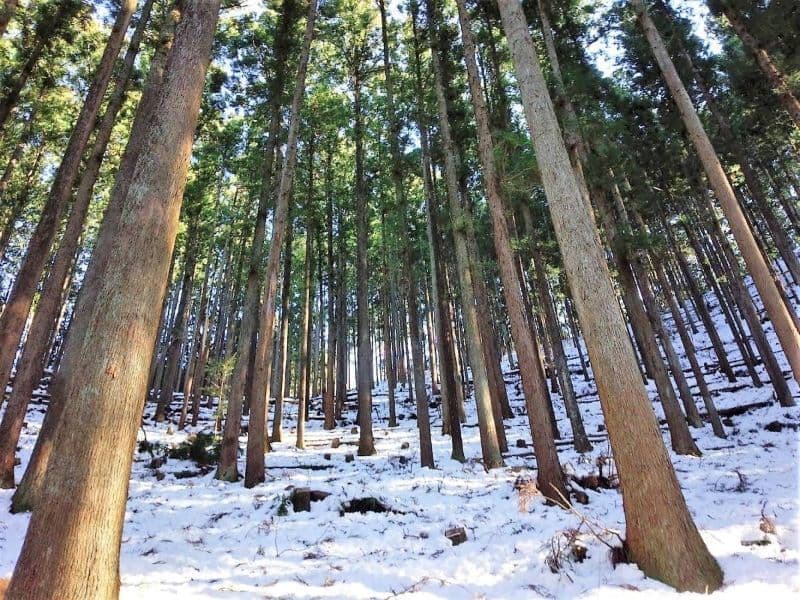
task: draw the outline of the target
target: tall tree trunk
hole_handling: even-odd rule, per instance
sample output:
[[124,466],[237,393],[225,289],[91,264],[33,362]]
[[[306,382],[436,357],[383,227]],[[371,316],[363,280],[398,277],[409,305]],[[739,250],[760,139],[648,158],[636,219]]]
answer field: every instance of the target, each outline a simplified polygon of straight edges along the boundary
[[[455,373],[458,369],[454,354],[456,350],[454,346],[447,303],[441,259],[440,242],[437,224],[437,202],[435,188],[432,181],[428,126],[423,107],[419,105],[417,112],[417,124],[420,134],[420,140],[426,213],[426,228],[429,251],[429,264],[437,349],[439,355],[441,396],[443,411],[443,433],[449,433],[451,437],[451,458],[460,462],[465,461],[461,431],[459,392],[461,388],[460,377]],[[415,83],[418,96],[422,98],[422,83],[420,59],[420,51],[415,18],[412,22],[414,34],[413,39]]]
[[[769,267],[760,251],[721,164],[659,34],[648,14],[642,0],[631,0],[643,30],[661,70],[706,173],[708,179],[721,206],[743,258],[751,274],[768,316],[772,322],[781,346],[793,372],[796,381],[800,382],[800,333],[790,313],[790,308],[784,303]],[[796,121],[800,124],[800,112]]]
[[413,370],[414,388],[417,406],[417,422],[420,439],[420,452],[421,466],[434,468],[434,461],[431,438],[429,408],[424,373],[424,361],[420,333],[419,302],[419,293],[414,261],[412,257],[414,238],[408,220],[408,203],[403,182],[402,159],[399,142],[401,126],[395,107],[385,7],[383,0],[378,0],[382,26],[383,58],[386,92],[386,101],[389,114],[389,130],[388,134],[392,167],[391,172],[395,196],[398,206],[401,235],[404,241],[402,251],[404,289],[409,316],[409,330]]
[[[262,278],[262,269],[268,205],[272,195],[270,183],[272,179],[272,166],[279,135],[283,91],[295,5],[294,0],[287,0],[283,5],[276,38],[275,73],[270,83],[271,114],[269,135],[265,146],[257,211],[249,259],[239,338],[239,346],[231,379],[219,464],[215,477],[225,481],[237,481],[239,476],[238,468],[239,440],[244,394],[249,391],[246,384],[253,351],[252,341],[258,329],[259,294]],[[255,398],[250,396],[248,406],[256,404],[259,409],[266,402],[266,398]],[[252,422],[259,415],[252,415],[250,421],[250,427],[263,425]],[[248,445],[255,436],[248,435]],[[263,439],[260,446],[264,449]]]
[[337,283],[337,275],[334,269],[333,214],[333,146],[328,146],[326,160],[326,177],[325,181],[326,193],[327,245],[326,249],[327,267],[327,309],[326,313],[327,325],[327,345],[324,375],[323,398],[324,428],[331,431],[335,426],[335,360],[337,344],[337,335],[335,310]]
[[7,304],[0,318],[0,387],[4,386],[9,378],[12,366],[38,283],[48,258],[51,246],[56,235],[61,218],[65,212],[80,165],[83,152],[87,143],[112,73],[116,58],[124,41],[125,34],[136,5],[136,0],[123,0],[79,116],[72,130],[68,144],[56,173],[39,220],[30,240]]
[[469,84],[478,132],[478,145],[483,183],[492,221],[495,246],[505,300],[507,306],[532,435],[538,470],[537,475],[538,487],[545,496],[555,501],[561,501],[568,496],[553,436],[553,426],[548,408],[549,398],[534,332],[531,330],[522,295],[521,282],[518,278],[516,267],[517,260],[511,247],[511,239],[493,156],[494,145],[489,125],[489,116],[479,78],[472,31],[465,0],[456,0],[457,4]]
[[153,0],[148,0],[142,8],[137,25],[128,48],[121,71],[97,133],[92,152],[88,159],[75,196],[66,227],[43,288],[19,364],[8,406],[0,426],[0,487],[14,487],[14,453],[30,396],[41,378],[45,359],[63,301],[63,294],[80,240],[93,189],[118,111],[121,107],[136,55],[148,21]]
[[[493,412],[487,370],[479,329],[473,279],[477,273],[470,261],[464,225],[465,216],[459,197],[457,157],[450,125],[448,103],[446,97],[443,68],[440,59],[441,45],[434,3],[428,0],[428,13],[434,75],[434,85],[436,94],[442,147],[445,163],[445,179],[455,246],[457,274],[459,281],[472,377],[477,408],[482,452],[485,468],[490,469],[504,466]],[[412,2],[412,19],[416,20],[416,2]]]
[[177,231],[180,208],[197,117],[219,9],[218,0],[198,0],[187,5],[177,31],[175,46],[168,62],[158,104],[159,108],[149,126],[126,199],[122,222],[112,252],[86,330],[72,335],[67,352],[77,352],[59,390],[65,399],[62,421],[46,476],[46,498],[33,514],[6,596],[12,600],[32,598],[116,598],[119,593],[119,555],[131,464],[147,383],[149,358],[157,332],[159,314],[151,308],[160,305],[165,292],[167,273]]
[[363,72],[366,67],[363,56],[366,52],[366,46],[352,51],[357,55],[351,75],[354,93],[354,106],[355,179],[357,259],[356,263],[357,327],[357,380],[359,437],[358,454],[362,456],[374,455],[375,451],[372,427],[371,362],[372,351],[370,342],[369,311],[368,227],[369,213],[364,167],[364,119],[362,105]]
[[[300,110],[305,90],[305,81],[311,44],[314,37],[318,0],[311,0],[309,4],[305,31],[295,80],[296,84],[292,101],[284,161],[281,172],[276,200],[272,236],[265,272],[265,280],[259,319],[258,340],[255,357],[255,371],[252,385],[251,422],[255,419],[263,422],[266,418],[266,393],[274,343],[274,325],[277,284],[281,250],[286,233],[290,199],[297,155],[297,143],[300,118]],[[248,435],[245,486],[250,487],[264,480],[264,464],[265,442],[264,435]]]
[[[308,405],[310,392],[308,382],[309,358],[309,347],[308,343],[311,325],[311,307],[313,299],[312,259],[314,230],[313,224],[307,221],[306,225],[305,256],[301,308],[302,320],[299,334],[298,371],[299,392],[297,396],[298,402],[298,407],[296,433],[296,448],[305,449],[305,430],[306,412]],[[307,220],[310,216],[311,193],[306,199],[305,213]],[[313,181],[313,171],[309,171],[309,176]]]
[[575,177],[521,6],[516,0],[497,0],[522,96],[522,103],[539,165],[559,246],[590,355],[611,444],[621,480],[626,521],[626,543],[631,556],[647,574],[683,590],[707,592],[718,588],[722,582],[722,571],[707,549],[692,520],[664,445],[658,425],[640,375],[633,350],[628,341],[624,319],[616,301],[609,273],[592,216]]
[[283,269],[281,295],[281,319],[279,325],[280,332],[278,337],[277,348],[278,357],[275,363],[275,404],[271,441],[276,442],[282,442],[282,428],[284,399],[288,394],[289,381],[288,372],[288,345],[290,321],[289,316],[290,312],[289,308],[291,287],[292,252],[293,240],[293,223],[290,215],[287,220],[287,228],[283,259]]
[[762,72],[770,85],[778,96],[781,103],[797,126],[800,127],[800,101],[793,92],[787,77],[775,64],[764,45],[759,42],[750,32],[741,14],[732,6],[728,0],[718,0],[718,4],[747,51],[751,54],[759,68]]

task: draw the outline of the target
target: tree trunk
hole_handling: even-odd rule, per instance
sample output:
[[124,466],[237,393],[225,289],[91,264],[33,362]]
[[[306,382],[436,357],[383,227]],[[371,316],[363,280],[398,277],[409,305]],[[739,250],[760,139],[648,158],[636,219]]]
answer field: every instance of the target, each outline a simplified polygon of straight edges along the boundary
[[[460,288],[471,370],[478,415],[482,453],[485,469],[499,468],[504,464],[500,448],[493,412],[486,365],[480,335],[473,280],[477,272],[470,262],[465,229],[465,214],[459,198],[457,155],[455,151],[449,118],[448,102],[446,98],[443,68],[440,61],[441,43],[437,31],[438,25],[433,2],[428,0],[428,13],[434,75],[434,84],[437,101],[442,149],[445,162],[445,177],[456,256],[456,265]],[[416,2],[412,2],[412,13],[416,13]]]
[[281,291],[281,320],[279,325],[280,331],[277,348],[278,357],[276,361],[275,384],[275,404],[271,441],[276,442],[282,442],[282,428],[284,399],[288,394],[288,386],[289,382],[288,371],[289,362],[288,358],[289,318],[289,308],[291,288],[291,280],[293,233],[293,223],[290,215],[287,221],[286,241],[284,246],[282,286]]
[[126,31],[136,5],[136,0],[124,0],[118,11],[116,19],[79,116],[72,130],[68,144],[55,176],[37,225],[32,235],[8,301],[0,318],[0,387],[4,386],[9,378],[12,366],[38,283],[47,261],[61,218],[65,212],[80,165],[83,152],[87,143],[112,73],[116,58],[124,41]]
[[478,145],[483,183],[492,221],[495,247],[505,300],[508,311],[532,435],[535,455],[538,469],[537,480],[539,489],[546,497],[559,502],[568,496],[553,436],[553,426],[548,409],[549,397],[535,336],[531,329],[523,301],[521,283],[517,275],[516,265],[517,260],[511,247],[510,234],[494,162],[493,149],[494,145],[489,125],[489,116],[479,78],[472,32],[465,0],[457,0],[460,24],[469,84],[478,132]]
[[[772,322],[781,346],[793,372],[796,381],[800,382],[800,334],[787,306],[783,301],[769,267],[759,249],[721,164],[661,39],[641,0],[630,0],[680,113],[689,136],[696,149],[710,183],[719,201],[742,256],[751,274],[768,316]],[[796,121],[800,126],[800,106]]]
[[[297,155],[297,144],[301,106],[304,95],[306,74],[310,49],[314,34],[318,0],[310,0],[307,19],[296,78],[296,85],[292,101],[285,153],[276,200],[272,236],[265,272],[265,281],[262,299],[255,359],[255,370],[252,386],[251,420],[265,421],[266,415],[266,394],[268,383],[269,369],[272,359],[274,336],[275,303],[281,250],[286,233],[290,199]],[[248,435],[245,486],[250,487],[264,480],[265,435]]]
[[[253,344],[250,343],[258,329],[259,294],[262,278],[262,268],[268,206],[271,195],[272,166],[280,130],[282,99],[289,49],[289,43],[295,6],[292,0],[284,2],[276,36],[275,73],[270,83],[271,115],[269,135],[265,147],[258,204],[249,259],[239,336],[239,347],[232,375],[219,464],[215,478],[227,481],[237,481],[239,476],[237,463],[239,450],[239,438],[244,395],[251,390],[246,385],[250,365],[252,360]],[[248,403],[250,407],[254,404],[259,408],[266,405],[266,398],[255,398],[251,396]],[[254,422],[260,415],[251,415],[250,426],[262,427]],[[248,447],[254,436],[248,434]],[[260,447],[264,448],[263,440]]]
[[[305,449],[305,430],[306,412],[309,401],[308,371],[309,367],[309,338],[311,323],[311,307],[313,299],[312,258],[314,230],[312,223],[306,222],[305,256],[301,310],[302,320],[299,334],[300,342],[298,357],[298,380],[299,384],[296,435],[296,448]],[[305,213],[307,220],[310,216],[311,196],[310,191],[306,201]],[[309,176],[313,181],[313,171],[309,170]]]
[[716,590],[722,583],[722,571],[708,551],[692,520],[667,453],[626,333],[625,322],[617,303],[595,224],[574,175],[521,6],[516,0],[497,0],[522,96],[522,102],[540,169],[559,246],[590,355],[611,444],[621,480],[626,521],[626,542],[630,555],[647,574],[683,590],[706,592]]
[[794,94],[786,75],[780,71],[765,48],[749,31],[741,15],[727,0],[719,0],[720,7],[745,48],[751,55],[773,89],[778,96],[781,103],[797,126],[800,127],[800,101]]
[[177,31],[175,46],[168,62],[158,104],[159,108],[149,126],[130,186],[121,223],[103,279],[85,331],[73,333],[68,352],[77,352],[59,390],[65,398],[61,427],[57,431],[54,451],[46,476],[46,498],[34,513],[5,598],[116,598],[119,593],[119,554],[131,464],[147,383],[148,369],[159,317],[153,306],[159,306],[165,293],[166,277],[177,231],[182,196],[219,7],[218,0],[198,0],[187,5]]

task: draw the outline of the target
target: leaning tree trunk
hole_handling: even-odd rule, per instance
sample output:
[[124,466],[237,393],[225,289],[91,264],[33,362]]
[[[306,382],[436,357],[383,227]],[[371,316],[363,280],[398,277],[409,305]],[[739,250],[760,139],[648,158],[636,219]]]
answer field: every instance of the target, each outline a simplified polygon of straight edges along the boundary
[[539,165],[556,235],[588,348],[610,439],[622,486],[626,525],[626,543],[630,555],[647,574],[683,590],[706,592],[716,590],[722,583],[722,571],[706,547],[693,522],[665,447],[627,335],[624,319],[617,302],[596,227],[573,172],[521,5],[517,0],[497,0],[521,92],[523,107]]
[[719,0],[723,12],[745,48],[753,57],[756,63],[779,98],[781,103],[797,126],[800,127],[800,101],[793,92],[788,79],[785,74],[780,71],[773,61],[767,50],[749,31],[741,15],[727,0]]
[[156,112],[148,127],[124,205],[125,209],[97,296],[86,330],[72,335],[68,352],[78,353],[58,392],[64,395],[64,409],[46,479],[46,498],[34,512],[6,596],[10,599],[86,598],[113,599],[119,595],[119,555],[131,464],[142,411],[152,349],[160,315],[151,309],[160,305],[166,289],[166,277],[177,231],[182,197],[219,8],[219,0],[197,0],[186,5],[167,68]]
[[85,165],[65,229],[44,285],[19,364],[8,406],[0,424],[0,487],[14,487],[14,454],[31,394],[41,378],[45,359],[63,301],[63,292],[78,249],[93,190],[117,114],[122,105],[130,76],[149,17],[153,0],[148,0],[142,8],[137,25],[127,50],[116,84],[97,132],[92,151]]
[[[788,307],[783,300],[774,278],[758,246],[721,164],[659,34],[648,14],[642,0],[631,0],[643,30],[692,141],[716,196],[719,201],[742,256],[751,274],[768,316],[772,322],[781,346],[793,372],[796,381],[800,382],[800,334]],[[800,113],[796,122],[800,123]]]
[[115,62],[125,38],[125,34],[136,5],[136,0],[124,0],[118,12],[116,19],[79,116],[74,126],[62,160],[56,172],[51,188],[44,205],[40,219],[32,235],[8,301],[0,318],[0,388],[4,387],[9,378],[12,366],[38,283],[45,266],[62,217],[67,207],[72,191],[72,187],[81,163],[81,159],[113,71]]

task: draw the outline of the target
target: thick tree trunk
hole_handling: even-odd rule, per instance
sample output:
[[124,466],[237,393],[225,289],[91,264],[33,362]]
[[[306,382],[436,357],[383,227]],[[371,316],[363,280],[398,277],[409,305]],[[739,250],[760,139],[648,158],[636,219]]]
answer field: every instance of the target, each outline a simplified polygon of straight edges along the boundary
[[522,9],[517,0],[497,0],[522,96],[522,103],[539,164],[554,226],[590,355],[611,444],[621,480],[626,521],[626,542],[630,555],[648,575],[666,582],[681,590],[712,591],[722,584],[722,571],[708,551],[692,520],[667,453],[626,333],[625,322],[618,306],[596,227],[573,172]]
[[0,387],[5,385],[9,378],[12,366],[38,283],[47,261],[61,219],[67,207],[72,191],[72,186],[79,169],[82,155],[87,143],[112,73],[116,58],[124,41],[125,34],[136,5],[136,0],[124,0],[118,11],[116,19],[79,116],[72,130],[68,144],[56,173],[37,225],[32,235],[8,301],[0,318]]
[[46,499],[34,512],[6,597],[12,599],[41,598],[117,598],[119,591],[119,554],[131,464],[147,383],[148,369],[159,317],[152,307],[160,305],[165,292],[166,276],[177,230],[182,196],[198,112],[219,9],[218,0],[198,0],[186,6],[166,70],[158,105],[143,141],[142,151],[133,175],[120,227],[103,279],[85,331],[72,336],[68,352],[79,352],[59,391],[65,398],[64,412],[46,477]]

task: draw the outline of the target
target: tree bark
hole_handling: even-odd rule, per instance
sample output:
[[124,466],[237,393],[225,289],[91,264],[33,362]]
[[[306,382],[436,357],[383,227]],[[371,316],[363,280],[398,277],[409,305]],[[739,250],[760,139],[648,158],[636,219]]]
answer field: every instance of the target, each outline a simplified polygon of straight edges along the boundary
[[750,32],[741,14],[726,0],[718,0],[718,4],[747,51],[751,54],[756,63],[777,95],[781,103],[798,128],[800,126],[800,101],[794,94],[786,75],[779,70],[767,50]]
[[[251,342],[258,328],[259,300],[259,289],[262,279],[262,268],[268,206],[271,195],[272,166],[279,135],[282,99],[289,49],[289,43],[295,6],[293,0],[284,2],[276,36],[275,73],[270,83],[271,118],[269,135],[265,147],[257,211],[250,251],[239,335],[239,346],[232,375],[219,464],[215,478],[227,481],[237,481],[239,476],[237,463],[239,450],[239,438],[244,395],[250,391],[246,385],[253,349]],[[259,411],[267,399],[251,397],[248,404],[252,408],[254,404]],[[251,415],[250,426],[261,427],[253,422],[260,415]],[[254,436],[248,435],[248,447]],[[260,448],[265,448],[262,440]],[[252,487],[246,482],[246,487]]]
[[111,77],[116,58],[124,41],[125,34],[136,6],[136,0],[123,0],[79,116],[72,130],[68,144],[56,173],[38,223],[32,235],[8,301],[0,318],[0,386],[4,386],[8,380],[17,350],[33,300],[39,280],[45,267],[52,244],[71,195],[73,183],[78,173],[82,155],[88,141],[105,92]]
[[492,220],[495,247],[505,300],[514,340],[538,469],[537,480],[539,489],[546,497],[556,501],[561,501],[568,496],[553,436],[553,425],[548,408],[549,398],[534,333],[531,329],[523,301],[521,283],[517,276],[516,265],[517,260],[512,250],[509,230],[493,156],[493,142],[489,124],[489,117],[478,73],[473,37],[465,0],[456,0],[457,4],[469,84],[478,132],[478,145],[483,185]]
[[[646,10],[642,0],[630,0],[680,113],[689,136],[696,149],[712,188],[721,206],[743,258],[751,274],[768,316],[772,322],[781,346],[793,372],[796,381],[800,382],[800,334],[790,313],[790,309],[783,301],[769,267],[760,251],[723,168],[673,64],[661,38]],[[800,111],[796,122],[800,125]]]
[[[436,13],[432,1],[428,0],[428,13],[434,75],[434,84],[437,101],[441,141],[445,164],[445,180],[452,224],[456,258],[456,266],[459,282],[472,377],[477,408],[482,454],[485,468],[490,469],[504,466],[493,412],[487,370],[480,335],[473,280],[477,273],[469,258],[465,228],[465,215],[459,197],[457,157],[450,125],[448,103],[446,97],[443,69],[439,55],[441,51]],[[416,20],[416,2],[412,2],[412,19]]]
[[[311,45],[314,37],[318,0],[310,0],[305,29],[295,81],[296,85],[292,101],[285,153],[276,199],[272,236],[265,272],[265,281],[261,304],[252,389],[251,419],[266,420],[266,394],[268,383],[269,369],[272,359],[274,336],[275,303],[281,250],[286,232],[292,186],[297,156],[297,144],[300,119],[300,110],[305,90],[305,81]],[[250,487],[264,480],[264,464],[265,442],[264,435],[248,436],[245,485]]]
[[64,411],[46,476],[46,499],[33,514],[6,596],[11,600],[33,598],[117,598],[119,591],[119,554],[131,463],[145,395],[149,363],[160,315],[151,308],[160,304],[165,292],[166,276],[177,230],[180,208],[197,117],[219,9],[218,0],[199,0],[188,4],[178,29],[154,117],[143,140],[143,151],[137,161],[117,237],[85,331],[71,336],[70,352],[78,352],[63,380]]
[[718,588],[722,582],[722,571],[708,551],[693,522],[667,453],[626,333],[625,322],[617,303],[595,224],[575,177],[521,6],[517,0],[497,0],[522,96],[522,103],[539,165],[559,246],[590,355],[608,431],[623,490],[623,502],[626,519],[626,541],[629,554],[647,574],[683,590],[707,592]]

